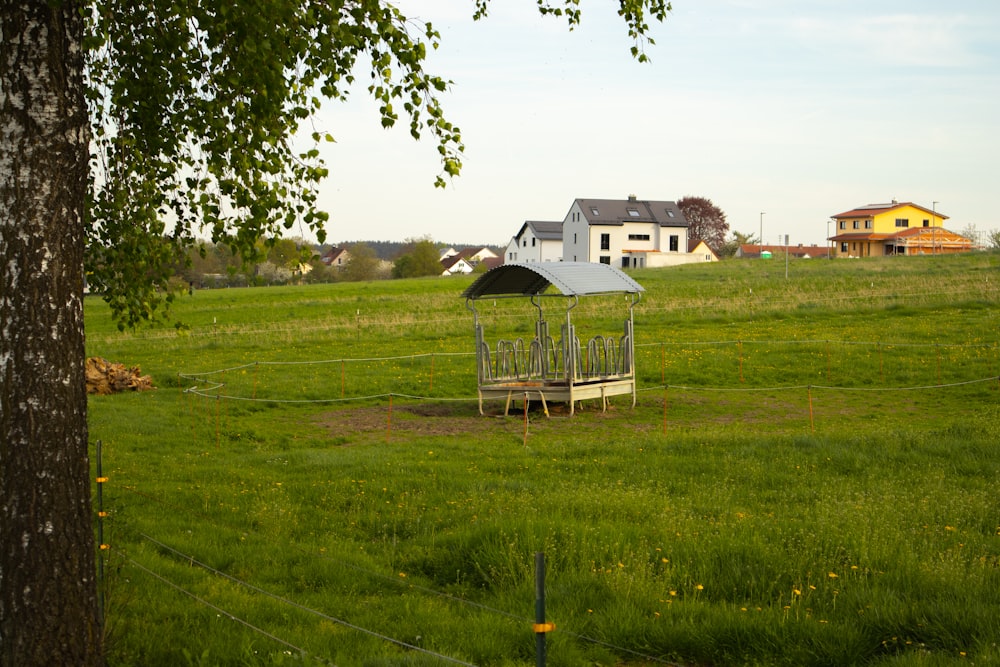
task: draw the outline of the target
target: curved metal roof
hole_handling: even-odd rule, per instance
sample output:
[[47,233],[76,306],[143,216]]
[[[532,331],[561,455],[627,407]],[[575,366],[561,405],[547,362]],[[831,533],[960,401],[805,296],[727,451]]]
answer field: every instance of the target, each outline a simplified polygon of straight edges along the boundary
[[474,299],[486,296],[513,295],[530,296],[541,295],[551,284],[563,295],[572,296],[611,293],[638,293],[646,290],[624,272],[607,264],[584,262],[552,262],[548,263],[512,263],[499,266],[482,275],[462,293],[463,297]]

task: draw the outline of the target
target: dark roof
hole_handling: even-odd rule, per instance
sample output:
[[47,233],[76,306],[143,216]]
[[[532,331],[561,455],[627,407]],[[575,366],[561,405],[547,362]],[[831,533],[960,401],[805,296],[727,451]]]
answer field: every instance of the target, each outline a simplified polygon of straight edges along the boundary
[[562,221],[525,221],[516,237],[520,238],[528,227],[530,227],[535,237],[541,240],[562,240]]
[[672,201],[649,201],[629,198],[625,200],[597,199],[577,199],[576,203],[590,225],[621,225],[627,222],[640,222],[655,223],[665,227],[688,227],[689,225],[680,208]]
[[615,293],[637,293],[645,291],[643,287],[618,269],[607,264],[584,262],[551,262],[547,263],[520,263],[504,264],[485,273],[463,292],[462,297],[473,299],[488,296],[513,295],[530,296],[541,295],[552,285],[562,294],[569,296]]
[[459,255],[450,255],[440,260],[440,262],[444,269],[449,270],[456,264],[460,262],[460,261],[464,261],[468,264],[467,260]]

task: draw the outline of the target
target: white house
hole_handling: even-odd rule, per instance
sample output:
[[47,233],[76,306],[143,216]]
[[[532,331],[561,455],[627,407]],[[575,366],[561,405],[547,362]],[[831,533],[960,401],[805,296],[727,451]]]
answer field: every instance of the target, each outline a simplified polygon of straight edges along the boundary
[[519,231],[511,240],[505,250],[504,263],[519,262],[557,262],[562,260],[563,243],[562,230],[563,223],[559,221],[525,221]]
[[567,261],[599,262],[625,268],[655,267],[704,261],[703,255],[688,253],[688,223],[675,202],[638,200],[634,194],[624,200],[598,199],[575,199],[562,224],[562,260]]
[[458,254],[446,257],[441,260],[442,270],[442,276],[472,273],[475,267]]
[[497,259],[497,255],[489,248],[484,246],[477,249],[475,248],[470,248],[460,251],[458,254],[469,263],[474,266],[484,261],[493,259]]

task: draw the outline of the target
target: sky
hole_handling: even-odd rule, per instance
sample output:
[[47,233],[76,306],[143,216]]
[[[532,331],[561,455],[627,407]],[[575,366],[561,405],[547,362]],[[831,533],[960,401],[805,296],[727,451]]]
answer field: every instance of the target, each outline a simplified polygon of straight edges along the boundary
[[[360,85],[346,103],[327,104],[315,123],[337,139],[321,148],[331,175],[321,188],[319,206],[331,214],[326,228],[329,243],[428,237],[442,243],[505,246],[526,220],[562,220],[576,198],[676,200],[686,196],[706,197],[725,212],[730,229],[762,236],[765,243],[826,244],[832,215],[869,203],[912,202],[950,216],[944,226],[959,232],[973,225],[980,231],[1000,229],[1000,55],[1000,1],[981,0],[675,0],[665,23],[650,23],[655,44],[646,48],[649,63],[639,63],[629,55],[632,43],[612,0],[582,0],[582,25],[569,32],[564,19],[539,16],[533,0],[493,0],[488,18],[474,22],[472,0],[403,0],[397,4],[411,18],[430,21],[441,34],[441,47],[429,55],[427,70],[453,82],[441,99],[447,118],[460,128],[466,149],[462,173],[443,190],[432,186],[441,170],[433,138],[413,141],[404,117],[391,129],[382,129],[375,105]],[[356,74],[367,85],[364,66]]]

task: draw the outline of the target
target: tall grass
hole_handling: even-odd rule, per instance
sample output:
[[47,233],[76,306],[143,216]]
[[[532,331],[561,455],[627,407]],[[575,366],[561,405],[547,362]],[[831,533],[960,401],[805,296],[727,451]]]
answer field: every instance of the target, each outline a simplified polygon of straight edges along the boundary
[[[533,664],[534,552],[546,553],[548,614],[558,627],[549,637],[549,664],[903,665],[1000,664],[1000,498],[995,491],[1000,465],[1000,394],[997,376],[998,255],[793,263],[789,278],[764,261],[636,272],[647,291],[635,312],[641,396],[634,410],[621,398],[606,412],[591,404],[570,419],[557,409],[548,420],[533,406],[504,419],[495,405],[479,417],[475,394],[471,315],[458,297],[471,278],[200,292],[180,301],[176,314],[188,327],[116,334],[100,303],[87,301],[88,352],[142,368],[161,388],[155,392],[91,398],[91,439],[103,441],[105,485],[110,655],[112,664],[311,665],[437,665],[448,661],[497,666]],[[578,326],[618,329],[618,316],[583,302],[573,317]],[[497,304],[496,328],[529,334],[515,304]]]

